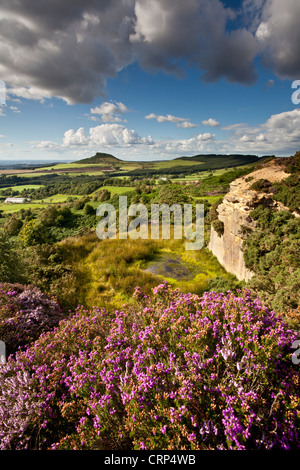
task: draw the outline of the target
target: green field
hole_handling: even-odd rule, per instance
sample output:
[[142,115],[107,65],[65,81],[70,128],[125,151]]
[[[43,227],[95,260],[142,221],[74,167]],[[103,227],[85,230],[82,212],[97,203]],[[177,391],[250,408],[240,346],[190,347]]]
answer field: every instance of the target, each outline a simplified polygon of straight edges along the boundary
[[134,187],[132,186],[116,187],[118,186],[103,186],[98,190],[93,193],[94,194],[98,192],[98,191],[107,190],[111,193],[111,196],[114,196],[115,194],[120,195],[134,190]]
[[[43,168],[43,171],[60,170],[73,169],[89,167],[96,167],[94,168],[106,166],[108,165],[104,164],[92,164],[86,165],[88,164],[69,163],[60,163],[62,164],[57,164],[52,166],[46,167]],[[39,171],[41,170],[37,170],[37,172]]]
[[[219,176],[227,172],[232,171],[232,168],[224,168],[226,169],[221,169],[213,170],[213,172],[209,170],[197,173],[192,175],[188,175],[184,177],[176,178],[175,178],[171,180],[175,182],[182,181],[188,182],[191,181],[195,181],[206,178],[210,175],[213,174],[213,176]],[[239,169],[244,167],[237,167]]]
[[42,176],[46,176],[44,175],[48,173],[43,173],[39,171],[40,172],[23,173],[19,173],[15,176],[22,178],[22,177],[27,178],[32,178]]
[[55,195],[47,197],[48,198],[44,198],[39,202],[48,203],[61,203],[68,202],[66,201],[70,198],[80,198],[84,196],[75,195],[63,194],[55,194]]
[[40,187],[44,187],[44,185],[34,184],[32,185],[27,185],[15,186],[11,186],[3,188],[0,189],[0,194],[2,190],[3,191],[10,189],[20,192],[24,190],[33,189],[39,189]]
[[152,162],[152,164],[149,168],[159,169],[176,167],[185,166],[183,167],[201,165],[205,162],[191,161],[183,160],[177,159],[179,160],[174,160],[158,162]]
[[11,213],[20,211],[22,209],[28,210],[29,209],[35,209],[47,207],[50,204],[44,203],[32,203],[18,204],[0,203],[0,211],[2,211],[5,213]]

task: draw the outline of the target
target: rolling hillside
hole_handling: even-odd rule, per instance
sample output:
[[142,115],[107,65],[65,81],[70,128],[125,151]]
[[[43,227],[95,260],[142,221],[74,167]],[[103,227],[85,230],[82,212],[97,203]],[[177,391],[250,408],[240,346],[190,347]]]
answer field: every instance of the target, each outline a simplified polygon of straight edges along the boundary
[[[217,155],[213,154],[205,155],[185,156],[167,160],[145,161],[128,161],[122,160],[110,154],[98,152],[93,156],[70,163],[63,163],[53,164],[47,167],[35,169],[0,169],[0,175],[14,175],[20,177],[19,184],[31,184],[30,180],[32,177],[43,178],[56,178],[61,175],[62,176],[73,177],[79,175],[104,177],[108,174],[114,176],[148,177],[166,175],[183,176],[190,175],[201,172],[237,167],[247,165],[251,166],[264,161],[267,157],[260,158],[254,155]],[[8,186],[16,182],[10,181],[3,181],[2,187]]]
[[75,162],[73,163],[86,165],[95,164],[108,164],[119,163],[123,161],[114,156],[110,154],[98,152],[93,156],[88,158],[86,158]]

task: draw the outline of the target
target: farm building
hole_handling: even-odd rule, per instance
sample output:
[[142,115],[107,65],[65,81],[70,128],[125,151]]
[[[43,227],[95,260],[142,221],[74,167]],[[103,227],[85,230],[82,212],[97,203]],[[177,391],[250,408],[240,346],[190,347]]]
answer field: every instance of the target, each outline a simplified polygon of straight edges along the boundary
[[4,202],[7,203],[16,203],[23,204],[27,202],[29,202],[32,200],[30,199],[29,199],[21,197],[10,197],[6,198]]

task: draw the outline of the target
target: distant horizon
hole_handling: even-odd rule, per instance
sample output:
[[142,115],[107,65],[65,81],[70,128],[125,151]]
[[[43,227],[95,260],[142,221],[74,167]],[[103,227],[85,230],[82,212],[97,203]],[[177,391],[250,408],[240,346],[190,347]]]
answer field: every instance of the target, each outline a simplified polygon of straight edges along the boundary
[[[63,159],[65,160],[49,159],[17,159],[5,160],[0,158],[0,167],[6,165],[8,166],[18,164],[30,165],[47,163],[51,164],[72,163],[76,163],[79,161],[90,157],[84,157],[77,160]],[[186,155],[171,157],[168,159],[138,160],[131,160],[119,159],[125,162],[153,162],[157,161],[160,162],[167,161],[184,157],[185,158],[189,158],[193,157],[197,155],[209,155],[212,153],[202,153],[200,154]],[[251,155],[256,156],[260,158],[272,156],[272,154],[268,155],[259,155],[248,153],[233,153],[236,155]],[[229,153],[227,154],[217,154],[215,155],[229,156],[234,154]],[[274,155],[275,157],[280,158],[287,158],[290,156],[282,156],[278,157]],[[116,155],[110,154],[117,158]]]

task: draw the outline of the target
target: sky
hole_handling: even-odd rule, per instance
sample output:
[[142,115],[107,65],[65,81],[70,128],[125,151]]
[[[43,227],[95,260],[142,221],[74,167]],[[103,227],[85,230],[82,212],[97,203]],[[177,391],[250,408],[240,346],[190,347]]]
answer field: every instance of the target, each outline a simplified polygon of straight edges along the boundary
[[124,160],[161,160],[207,153],[290,156],[300,149],[300,0],[71,0],[0,0],[0,161],[31,160],[74,161],[102,152],[109,153]]

